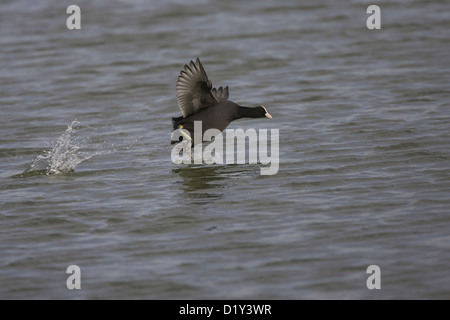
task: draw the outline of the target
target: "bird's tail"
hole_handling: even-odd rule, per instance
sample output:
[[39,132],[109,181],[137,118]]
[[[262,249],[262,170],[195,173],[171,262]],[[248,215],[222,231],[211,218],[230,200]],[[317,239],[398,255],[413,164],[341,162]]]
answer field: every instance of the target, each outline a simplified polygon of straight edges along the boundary
[[178,129],[179,123],[183,118],[183,116],[179,116],[181,117],[173,117],[172,120],[173,130],[174,130]]
[[[182,116],[178,117],[173,117],[172,120],[173,130],[174,130],[178,129],[180,125],[179,122],[183,119],[185,118]],[[180,137],[179,141],[171,141],[171,144],[174,144],[179,142],[183,140],[183,139],[184,138]]]

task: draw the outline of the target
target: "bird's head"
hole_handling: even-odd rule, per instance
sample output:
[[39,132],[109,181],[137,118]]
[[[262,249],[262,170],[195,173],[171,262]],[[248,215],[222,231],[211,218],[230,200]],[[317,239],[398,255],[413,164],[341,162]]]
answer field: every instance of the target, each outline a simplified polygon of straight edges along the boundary
[[270,119],[272,119],[272,117],[268,112],[266,108],[267,107],[265,107],[261,105],[262,106],[255,107],[261,110],[260,111],[261,116],[259,117],[266,117]]

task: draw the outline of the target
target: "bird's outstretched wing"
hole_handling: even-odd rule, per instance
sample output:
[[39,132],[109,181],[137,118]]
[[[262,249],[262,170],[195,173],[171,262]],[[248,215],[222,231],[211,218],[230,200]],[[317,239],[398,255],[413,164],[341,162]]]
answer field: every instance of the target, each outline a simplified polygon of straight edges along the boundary
[[185,65],[178,78],[176,87],[177,95],[177,101],[184,118],[185,118],[203,108],[208,107],[218,102],[218,101],[211,92],[212,84],[208,79],[207,75],[198,57],[195,62],[190,61],[189,65]]
[[213,88],[211,92],[212,92],[213,95],[219,102],[228,100],[229,94],[229,88],[228,86],[224,88],[220,87],[218,88],[220,89]]

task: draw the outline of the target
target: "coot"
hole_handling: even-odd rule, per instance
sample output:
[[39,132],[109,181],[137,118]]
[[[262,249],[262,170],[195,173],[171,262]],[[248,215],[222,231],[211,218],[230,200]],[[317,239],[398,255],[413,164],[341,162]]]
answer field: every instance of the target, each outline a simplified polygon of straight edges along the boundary
[[[190,61],[189,65],[185,65],[178,78],[176,87],[177,95],[177,100],[182,116],[172,118],[173,130],[181,128],[188,130],[193,140],[194,137],[194,121],[202,121],[202,138],[204,132],[212,127],[222,131],[233,121],[242,118],[258,118],[263,117],[272,118],[264,106],[250,107],[241,106],[229,100],[229,87],[214,89],[198,57],[195,62]],[[179,142],[173,140],[171,144]],[[199,141],[194,141],[194,143],[199,143]]]

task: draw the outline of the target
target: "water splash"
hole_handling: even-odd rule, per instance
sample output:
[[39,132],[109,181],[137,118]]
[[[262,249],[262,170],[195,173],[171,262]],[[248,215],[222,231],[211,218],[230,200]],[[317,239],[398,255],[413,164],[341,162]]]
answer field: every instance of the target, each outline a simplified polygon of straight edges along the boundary
[[59,137],[50,150],[46,150],[43,155],[37,156],[32,162],[30,166],[24,173],[24,175],[35,174],[61,174],[73,172],[76,167],[82,162],[91,158],[95,154],[87,154],[89,153],[79,151],[83,146],[76,135],[77,131],[74,126],[80,122],[74,120],[68,127],[64,133]]

